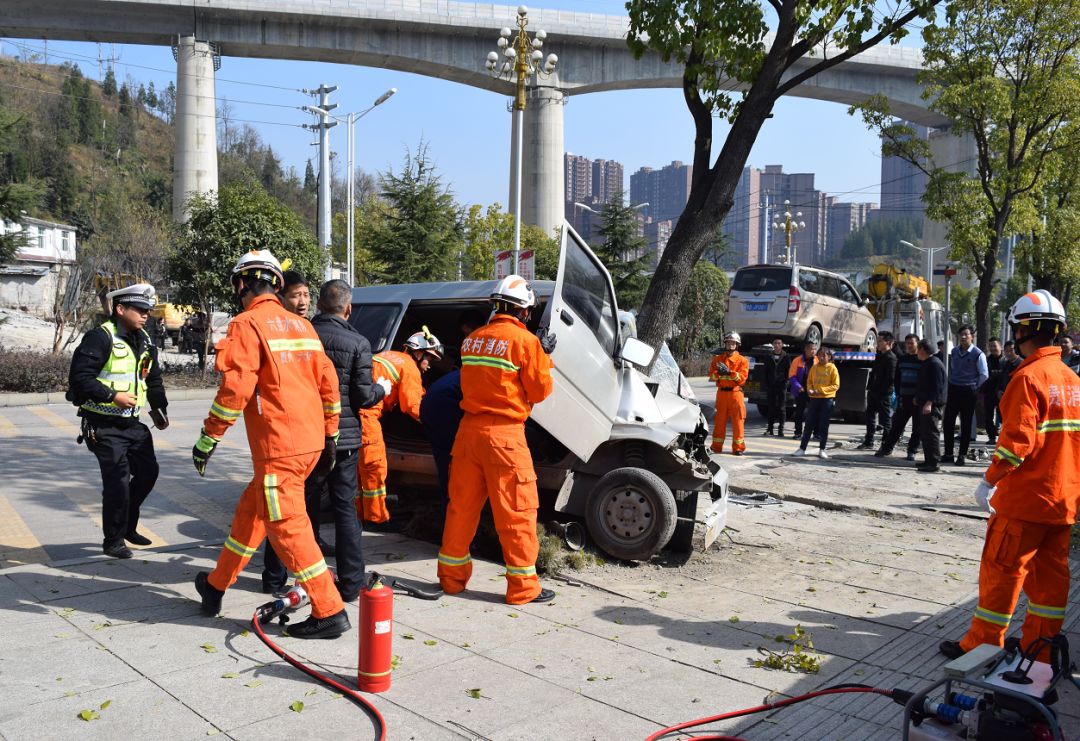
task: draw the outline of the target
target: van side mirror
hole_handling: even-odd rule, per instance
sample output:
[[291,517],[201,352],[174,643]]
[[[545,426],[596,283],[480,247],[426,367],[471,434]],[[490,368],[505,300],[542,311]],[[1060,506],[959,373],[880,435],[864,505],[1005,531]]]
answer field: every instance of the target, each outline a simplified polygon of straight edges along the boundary
[[620,355],[621,359],[642,367],[648,367],[655,357],[656,351],[649,345],[635,338],[631,337],[625,340]]

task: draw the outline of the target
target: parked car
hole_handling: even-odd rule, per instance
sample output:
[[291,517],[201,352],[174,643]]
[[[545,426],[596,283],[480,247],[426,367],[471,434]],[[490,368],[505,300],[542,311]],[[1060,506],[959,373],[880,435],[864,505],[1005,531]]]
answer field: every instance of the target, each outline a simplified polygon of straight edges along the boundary
[[[639,370],[652,362],[654,351],[622,329],[610,275],[580,237],[565,224],[557,280],[532,282],[541,305],[533,314],[528,328],[551,330],[558,339],[552,355],[554,390],[547,400],[535,406],[525,429],[538,478],[542,507],[583,519],[593,541],[608,554],[626,560],[646,560],[667,546],[691,548],[700,492],[713,500],[706,515],[706,544],[713,540],[726,523],[728,475],[708,454],[709,427],[684,379],[672,379],[670,364],[660,363],[655,379]],[[426,385],[454,367],[461,340],[460,319],[468,312],[486,308],[495,281],[377,286],[354,289],[351,323],[370,340],[374,352],[400,348],[405,338],[424,324],[446,344],[447,354],[425,376]],[[436,476],[430,448],[419,425],[397,412],[383,416],[391,489],[413,485],[435,486]]]
[[792,346],[800,347],[806,340],[831,346],[874,351],[877,335],[876,320],[863,299],[849,281],[840,275],[817,268],[800,265],[761,264],[743,267],[737,271],[730,290],[725,323],[726,329],[739,332],[747,349],[779,337]]

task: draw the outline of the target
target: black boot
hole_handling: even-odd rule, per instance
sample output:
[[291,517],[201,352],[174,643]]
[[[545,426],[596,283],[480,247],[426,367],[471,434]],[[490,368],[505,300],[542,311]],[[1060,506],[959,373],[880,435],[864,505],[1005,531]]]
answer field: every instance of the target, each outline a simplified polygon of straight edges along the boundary
[[135,545],[142,546],[148,546],[152,543],[151,539],[144,536],[133,530],[125,535],[125,540]]
[[195,587],[201,598],[202,611],[204,615],[212,617],[220,614],[224,591],[219,590],[211,585],[208,581],[208,572],[200,572],[196,575],[195,582]]
[[335,614],[322,618],[311,616],[307,619],[286,629],[285,635],[305,639],[334,639],[351,629],[351,625],[346,611],[343,609]]
[[966,653],[961,647],[958,641],[946,640],[939,643],[939,652],[951,660],[956,659],[962,656]]
[[766,436],[772,436],[774,433],[773,428],[771,425],[767,427],[767,429],[763,434]]

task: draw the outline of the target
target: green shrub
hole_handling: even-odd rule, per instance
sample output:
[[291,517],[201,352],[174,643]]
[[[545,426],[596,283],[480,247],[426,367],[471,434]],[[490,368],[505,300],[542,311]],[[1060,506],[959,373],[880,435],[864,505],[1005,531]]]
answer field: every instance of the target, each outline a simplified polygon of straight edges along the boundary
[[66,354],[58,355],[42,352],[10,350],[0,348],[0,392],[15,392],[32,393],[59,392],[67,390],[67,379],[71,356]]

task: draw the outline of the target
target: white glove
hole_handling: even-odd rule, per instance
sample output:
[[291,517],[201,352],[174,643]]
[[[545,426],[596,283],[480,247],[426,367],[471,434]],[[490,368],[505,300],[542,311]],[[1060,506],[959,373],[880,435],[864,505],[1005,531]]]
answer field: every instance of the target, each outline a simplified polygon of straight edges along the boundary
[[992,515],[997,511],[990,505],[990,501],[996,491],[996,486],[992,486],[985,479],[981,479],[975,492],[975,498],[978,505],[985,511]]
[[382,388],[384,392],[384,397],[389,396],[391,392],[393,387],[391,381],[385,378],[381,378],[376,381],[376,385]]

